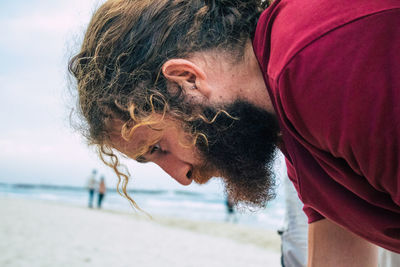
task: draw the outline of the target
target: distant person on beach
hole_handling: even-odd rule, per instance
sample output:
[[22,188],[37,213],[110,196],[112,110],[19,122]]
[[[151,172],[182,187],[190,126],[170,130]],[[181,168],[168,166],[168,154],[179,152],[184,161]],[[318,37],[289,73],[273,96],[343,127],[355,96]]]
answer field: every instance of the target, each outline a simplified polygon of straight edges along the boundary
[[93,201],[94,195],[97,185],[96,177],[97,171],[94,169],[88,179],[87,184],[88,193],[89,193],[88,207],[91,208],[93,207]]
[[227,195],[225,203],[226,205],[226,213],[227,211],[226,221],[228,222],[232,221],[234,223],[238,222],[237,221],[237,217],[235,211],[234,203],[230,197],[228,196]]
[[193,181],[203,184],[213,177],[222,177],[228,193],[236,204],[262,208],[275,195],[272,165],[278,148],[285,155],[289,177],[298,193],[308,220],[308,266],[377,266],[377,245],[400,254],[400,26],[400,0],[370,0],[276,0],[270,4],[255,0],[175,0],[133,1],[111,0],[104,3],[94,14],[86,32],[80,52],[70,60],[69,71],[77,80],[78,109],[87,126],[84,133],[90,144],[96,145],[101,159],[115,170],[122,183],[122,190],[127,198],[126,188],[129,177],[120,164],[119,157],[128,157],[142,163],[154,162],[181,184],[188,185]]
[[97,207],[100,208],[102,207],[102,203],[105,195],[106,193],[106,189],[105,180],[104,176],[101,176],[98,188],[98,203]]

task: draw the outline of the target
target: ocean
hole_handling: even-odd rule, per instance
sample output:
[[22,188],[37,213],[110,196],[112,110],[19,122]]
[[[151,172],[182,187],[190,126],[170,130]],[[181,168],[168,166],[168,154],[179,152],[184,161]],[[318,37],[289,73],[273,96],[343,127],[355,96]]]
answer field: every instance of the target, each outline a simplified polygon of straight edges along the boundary
[[[152,215],[159,215],[194,220],[205,221],[222,222],[227,219],[227,210],[223,193],[194,192],[179,190],[138,190],[131,190],[129,193],[143,210]],[[83,207],[87,207],[88,203],[88,191],[83,187],[29,184],[14,184],[0,183],[0,196],[5,197],[45,200],[55,202],[67,203]],[[266,208],[257,211],[241,210],[236,212],[237,221],[236,223],[252,227],[273,230],[277,230],[282,226],[285,208],[282,194],[277,191],[277,197],[269,203]],[[121,196],[114,190],[110,188],[107,191],[103,204],[103,209],[122,211],[130,211],[134,212],[133,208],[126,199]],[[95,204],[97,200],[97,196],[95,196]]]

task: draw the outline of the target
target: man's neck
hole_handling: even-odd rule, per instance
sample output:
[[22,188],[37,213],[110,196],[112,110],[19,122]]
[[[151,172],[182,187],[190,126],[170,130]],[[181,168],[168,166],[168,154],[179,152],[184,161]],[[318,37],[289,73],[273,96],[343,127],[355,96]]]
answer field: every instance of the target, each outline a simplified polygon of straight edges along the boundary
[[236,82],[239,87],[240,92],[239,97],[247,100],[251,103],[268,111],[275,114],[275,111],[270,98],[264,79],[262,72],[257,59],[254,52],[251,42],[249,41],[245,49],[244,58],[241,64],[237,64],[237,72],[239,75]]

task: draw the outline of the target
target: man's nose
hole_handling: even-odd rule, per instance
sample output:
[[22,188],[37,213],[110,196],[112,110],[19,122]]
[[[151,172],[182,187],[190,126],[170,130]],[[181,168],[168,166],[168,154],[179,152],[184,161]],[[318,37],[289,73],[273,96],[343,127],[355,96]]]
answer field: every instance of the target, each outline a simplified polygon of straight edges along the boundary
[[168,155],[164,157],[164,159],[159,161],[155,163],[161,167],[164,171],[178,182],[183,185],[189,185],[192,181],[191,177],[192,171],[192,165],[179,159],[172,155]]

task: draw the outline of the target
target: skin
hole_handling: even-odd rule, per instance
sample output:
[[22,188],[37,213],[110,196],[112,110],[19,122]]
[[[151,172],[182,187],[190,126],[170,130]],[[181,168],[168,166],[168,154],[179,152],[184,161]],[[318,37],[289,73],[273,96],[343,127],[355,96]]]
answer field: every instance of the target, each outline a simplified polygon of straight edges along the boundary
[[[262,74],[250,42],[246,48],[244,59],[238,63],[232,64],[221,53],[207,52],[198,53],[189,58],[181,59],[170,59],[162,67],[163,74],[171,83],[171,91],[175,90],[173,84],[177,84],[184,90],[184,94],[192,101],[214,105],[221,103],[228,103],[238,99],[244,99],[255,105],[275,114],[273,106],[263,79]],[[351,266],[356,267],[377,266],[376,247],[327,219],[312,223],[309,227],[309,267]],[[167,118],[164,122],[162,133],[153,131],[145,127],[140,128],[130,142],[125,141],[119,136],[114,137],[114,147],[129,157],[130,153],[139,145],[140,141],[149,138],[160,138],[154,151],[154,146],[148,148],[148,152],[144,156],[145,160],[154,162],[158,165],[173,178],[183,185],[188,185],[193,181],[189,174],[194,168],[200,167],[202,162],[194,147],[185,147],[177,141],[183,133],[176,123]],[[215,173],[211,176],[220,176]]]
[[[183,88],[185,94],[193,101],[207,103],[213,105],[224,103],[232,102],[237,99],[242,99],[247,100],[255,105],[275,114],[273,106],[265,85],[262,73],[250,42],[249,42],[245,49],[244,60],[233,64],[228,61],[226,57],[219,52],[211,52],[195,53],[192,57],[185,59],[170,59],[162,66],[162,72],[167,79]],[[195,86],[196,90],[192,90],[193,86]]]
[[148,147],[147,152],[141,158],[140,162],[153,162],[159,166],[169,175],[179,183],[185,186],[191,184],[192,179],[188,178],[188,173],[193,170],[194,167],[201,167],[201,161],[198,157],[198,153],[194,150],[192,146],[184,145],[179,142],[185,134],[180,130],[177,123],[169,119],[164,119],[164,121],[152,127],[155,128],[164,129],[160,131],[153,130],[146,126],[142,126],[137,129],[134,136],[130,142],[117,135],[112,137],[114,147],[127,156],[133,159],[135,158],[130,151],[135,151],[140,144],[150,138],[158,141],[155,145]]
[[324,219],[313,223],[309,225],[308,248],[308,266],[339,267],[377,267],[377,247],[343,228],[328,219]]

